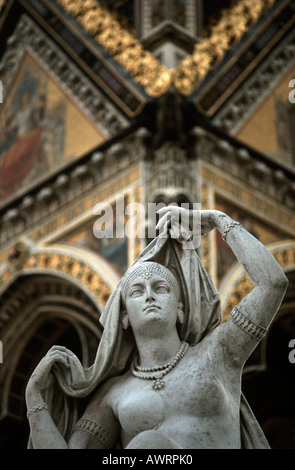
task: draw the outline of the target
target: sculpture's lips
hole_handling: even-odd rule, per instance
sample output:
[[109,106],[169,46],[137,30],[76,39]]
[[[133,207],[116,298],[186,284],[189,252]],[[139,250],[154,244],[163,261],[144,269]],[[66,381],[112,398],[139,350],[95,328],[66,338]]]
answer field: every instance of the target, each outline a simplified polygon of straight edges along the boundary
[[156,309],[154,308],[159,309],[161,308],[157,305],[153,304],[152,304],[144,308],[144,311],[146,311],[150,309]]

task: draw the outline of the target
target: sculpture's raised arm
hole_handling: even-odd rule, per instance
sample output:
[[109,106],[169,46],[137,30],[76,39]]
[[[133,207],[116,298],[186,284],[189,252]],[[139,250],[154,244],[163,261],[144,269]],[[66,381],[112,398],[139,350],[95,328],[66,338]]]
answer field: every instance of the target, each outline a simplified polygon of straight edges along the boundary
[[[241,336],[242,346],[237,352],[239,353],[234,356],[238,362],[243,364],[256,345],[265,335],[280,306],[286,291],[288,280],[280,266],[273,256],[262,243],[229,217],[223,213],[218,213],[213,215],[216,226],[230,247],[254,286],[252,290],[232,311],[230,317],[230,321],[227,326],[229,330],[234,324],[247,335]],[[227,348],[231,347],[229,342]]]
[[288,284],[288,280],[279,264],[273,256],[265,247],[262,243],[224,213],[219,213],[212,215],[215,221],[216,227],[231,248],[240,263],[255,287],[251,292],[239,305],[240,310],[246,310],[248,319],[255,321],[262,327],[266,329],[269,325],[281,304],[283,298]]
[[[264,245],[239,224],[224,213],[216,210],[206,210],[200,211],[201,217],[201,232],[203,236],[216,227],[230,247],[255,287],[233,310],[230,317],[231,321],[224,330],[228,330],[227,334],[236,333],[236,325],[244,332],[239,336],[243,346],[232,355],[242,365],[246,359],[256,345],[258,341],[262,339],[278,310],[280,306],[288,284],[287,278],[277,261]],[[170,206],[159,210],[159,214],[163,217],[158,226],[161,231],[165,224],[173,228],[173,224],[178,224],[181,219],[180,212],[186,209]],[[194,211],[190,211],[189,216],[191,228],[194,215]],[[227,350],[233,344],[226,337],[226,344]],[[235,327],[231,328],[234,323]]]

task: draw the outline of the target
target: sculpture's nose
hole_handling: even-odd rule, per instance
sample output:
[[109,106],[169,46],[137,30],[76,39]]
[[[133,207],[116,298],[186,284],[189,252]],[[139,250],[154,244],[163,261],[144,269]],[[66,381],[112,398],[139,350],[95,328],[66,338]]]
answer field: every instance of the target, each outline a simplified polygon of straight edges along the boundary
[[147,296],[146,301],[146,302],[150,302],[155,301],[155,300],[154,296],[150,295],[151,296]]
[[155,298],[154,293],[151,287],[152,286],[147,286],[146,291],[146,302],[150,302],[155,300]]

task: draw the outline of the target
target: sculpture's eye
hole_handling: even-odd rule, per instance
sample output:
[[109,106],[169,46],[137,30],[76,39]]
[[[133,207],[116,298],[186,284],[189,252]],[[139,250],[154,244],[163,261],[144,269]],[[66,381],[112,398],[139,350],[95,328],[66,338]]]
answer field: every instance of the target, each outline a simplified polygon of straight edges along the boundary
[[155,286],[155,291],[158,293],[165,293],[169,292],[169,287],[165,284],[159,284]]
[[142,288],[138,287],[135,287],[131,289],[129,293],[129,296],[134,297],[136,297],[142,295],[143,291]]

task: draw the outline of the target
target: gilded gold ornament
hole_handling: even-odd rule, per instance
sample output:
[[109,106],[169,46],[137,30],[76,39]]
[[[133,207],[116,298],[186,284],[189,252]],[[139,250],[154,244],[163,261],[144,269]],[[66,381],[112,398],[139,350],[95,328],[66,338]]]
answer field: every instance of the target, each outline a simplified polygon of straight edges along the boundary
[[167,69],[151,52],[147,51],[131,33],[124,29],[116,18],[116,14],[112,13],[104,6],[100,4],[95,0],[58,0],[65,10],[76,18],[83,26],[133,77],[137,82],[143,86],[148,94],[154,97],[158,97],[166,93],[170,86],[174,85],[181,94],[188,95],[202,82],[210,70],[218,65],[233,45],[237,43],[248,29],[255,24],[261,15],[274,4],[274,0],[240,0],[238,3],[234,2],[230,8],[222,10],[220,18],[216,24],[212,24],[210,28],[209,37],[196,45],[192,54],[183,59],[179,66],[173,69]]

